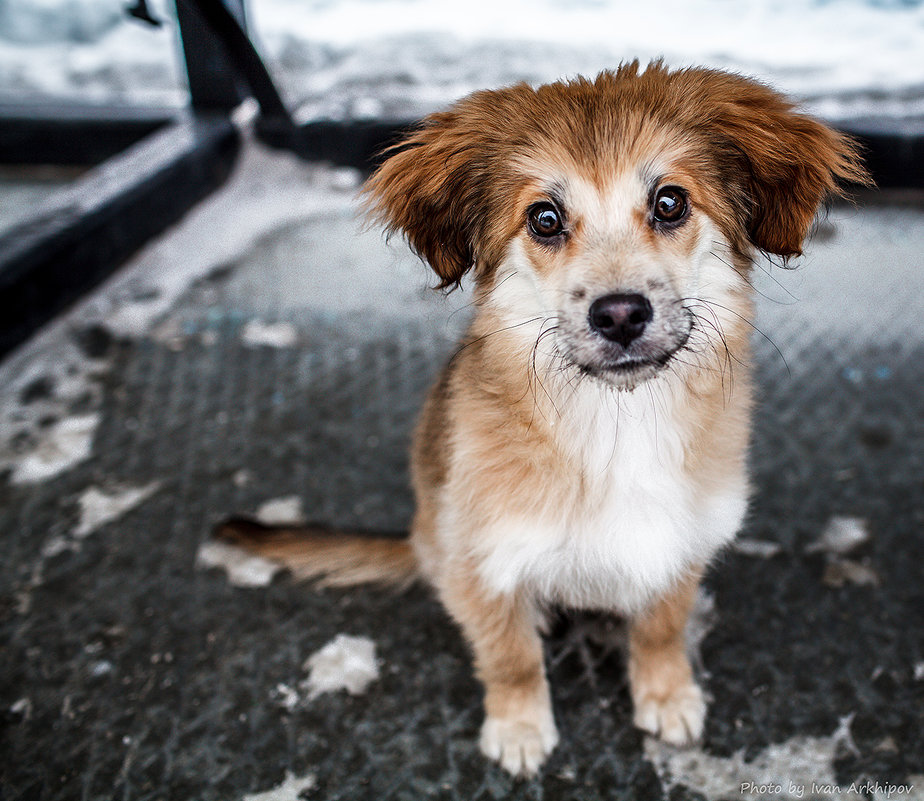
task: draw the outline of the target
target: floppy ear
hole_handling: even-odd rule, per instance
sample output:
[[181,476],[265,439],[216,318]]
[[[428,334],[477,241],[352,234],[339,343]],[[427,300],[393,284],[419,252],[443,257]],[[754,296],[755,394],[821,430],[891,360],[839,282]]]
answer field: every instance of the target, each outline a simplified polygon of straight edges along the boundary
[[872,181],[861,160],[857,146],[850,138],[807,116],[797,112],[792,104],[779,94],[757,82],[731,75],[725,77],[713,96],[713,103],[718,102],[718,115],[713,119],[714,131],[727,140],[728,145],[742,156],[748,176],[745,189],[749,202],[745,229],[752,244],[766,252],[786,257],[801,254],[802,245],[820,205],[827,198],[842,195],[840,181],[871,185]]
[[457,284],[475,262],[477,245],[487,214],[487,192],[478,190],[485,185],[488,158],[474,115],[460,105],[452,110],[427,117],[419,128],[386,152],[391,154],[366,183],[363,192],[367,209],[372,219],[385,225],[389,233],[402,231],[413,250],[429,263],[441,280],[440,289]]

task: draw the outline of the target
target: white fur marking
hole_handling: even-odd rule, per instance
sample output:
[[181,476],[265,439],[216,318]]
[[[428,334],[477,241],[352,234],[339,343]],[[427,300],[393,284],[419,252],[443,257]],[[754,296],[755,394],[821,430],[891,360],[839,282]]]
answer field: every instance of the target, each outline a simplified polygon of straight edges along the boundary
[[[727,487],[722,493],[701,501],[693,495],[683,467],[683,450],[677,425],[671,423],[671,414],[651,409],[645,388],[615,397],[624,405],[614,426],[615,414],[601,413],[599,403],[586,405],[582,418],[564,417],[555,432],[581,455],[590,490],[562,509],[540,508],[532,519],[504,519],[485,534],[480,563],[480,575],[492,590],[505,595],[525,586],[543,599],[581,608],[613,608],[635,611],[666,590],[690,567],[703,563],[735,535],[746,508],[746,493],[743,482]],[[605,395],[591,385],[586,390]]]

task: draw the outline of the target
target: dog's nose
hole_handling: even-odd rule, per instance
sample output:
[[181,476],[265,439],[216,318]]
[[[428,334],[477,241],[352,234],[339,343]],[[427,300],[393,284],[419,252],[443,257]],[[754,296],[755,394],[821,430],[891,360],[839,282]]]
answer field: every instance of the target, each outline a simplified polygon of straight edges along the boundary
[[647,324],[653,317],[653,309],[647,298],[640,294],[610,294],[597,299],[590,305],[589,320],[591,329],[611,341],[616,342],[625,347],[641,336]]

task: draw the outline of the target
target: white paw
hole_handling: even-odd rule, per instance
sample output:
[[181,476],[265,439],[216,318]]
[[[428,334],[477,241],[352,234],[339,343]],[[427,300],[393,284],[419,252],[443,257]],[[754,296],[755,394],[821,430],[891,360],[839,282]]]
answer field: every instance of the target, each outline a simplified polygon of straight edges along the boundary
[[657,697],[650,694],[640,693],[634,700],[634,723],[636,727],[659,737],[666,743],[677,746],[689,745],[701,737],[703,730],[706,712],[706,706],[702,692],[696,684],[690,683],[679,688],[666,697]]
[[516,776],[533,776],[558,743],[558,735],[553,719],[548,715],[548,719],[538,722],[488,717],[482,727],[480,741],[480,749],[485,756],[499,763],[509,773]]

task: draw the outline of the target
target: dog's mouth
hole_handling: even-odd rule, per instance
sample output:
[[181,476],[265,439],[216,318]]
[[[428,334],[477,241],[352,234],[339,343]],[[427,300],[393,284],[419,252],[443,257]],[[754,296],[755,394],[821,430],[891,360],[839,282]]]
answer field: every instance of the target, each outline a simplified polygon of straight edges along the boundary
[[596,358],[584,361],[575,361],[575,365],[582,374],[619,386],[630,387],[635,386],[658,375],[666,368],[685,344],[685,340],[668,349],[646,354],[624,354],[616,358]]
[[583,373],[603,377],[610,375],[615,376],[626,375],[626,376],[644,372],[656,372],[664,368],[673,356],[673,352],[657,358],[649,358],[629,357],[613,362],[602,362],[587,364],[578,364],[578,369]]

